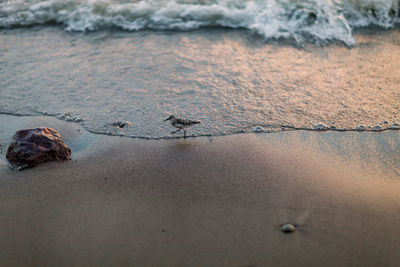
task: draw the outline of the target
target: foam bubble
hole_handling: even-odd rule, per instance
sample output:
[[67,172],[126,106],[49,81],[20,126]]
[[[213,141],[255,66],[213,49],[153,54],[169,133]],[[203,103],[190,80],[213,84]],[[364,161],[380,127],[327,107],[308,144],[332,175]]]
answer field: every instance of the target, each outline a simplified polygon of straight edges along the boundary
[[366,129],[367,128],[363,125],[360,125],[356,127],[356,130],[359,131],[365,131]]
[[372,127],[372,131],[382,131],[383,130],[381,126],[379,125],[375,125]]
[[255,0],[221,0],[207,1],[201,0],[181,1],[145,0],[134,2],[128,2],[121,0],[31,0],[25,1],[17,0],[0,3],[0,27],[25,26],[53,22],[64,24],[67,31],[92,31],[112,27],[118,27],[125,30],[134,31],[145,29],[166,30],[190,30],[206,27],[243,28],[251,30],[269,39],[292,38],[301,44],[307,41],[313,41],[317,43],[323,43],[333,40],[339,40],[350,46],[355,43],[352,33],[353,28],[373,25],[389,29],[399,22],[398,1],[371,0],[365,1],[343,0],[314,0],[310,1],[280,0],[267,1]]
[[260,133],[264,131],[264,129],[260,126],[256,126],[255,128],[254,126],[253,132],[258,133]]
[[396,122],[392,124],[389,126],[389,129],[400,129],[400,124]]
[[314,126],[314,130],[320,131],[324,131],[328,130],[328,127],[322,123],[318,123],[318,124]]

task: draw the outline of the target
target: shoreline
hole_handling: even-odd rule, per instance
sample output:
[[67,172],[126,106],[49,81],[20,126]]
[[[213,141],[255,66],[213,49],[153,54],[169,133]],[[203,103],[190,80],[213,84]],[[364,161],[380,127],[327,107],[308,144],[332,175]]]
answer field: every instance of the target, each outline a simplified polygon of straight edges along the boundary
[[[297,147],[305,140],[313,140],[311,146],[320,153],[326,153],[338,157],[357,158],[361,166],[362,160],[367,160],[366,165],[371,164],[375,167],[382,163],[378,170],[384,170],[389,173],[394,177],[400,174],[400,169],[392,164],[389,168],[383,166],[389,162],[394,163],[396,160],[400,161],[400,156],[397,156],[396,147],[400,148],[400,146],[395,144],[400,143],[400,133],[399,129],[368,130],[349,130],[331,129],[323,130],[296,128],[290,127],[275,131],[253,132],[242,132],[215,136],[211,135],[189,136],[186,139],[181,136],[162,138],[146,138],[88,132],[79,122],[68,121],[52,116],[20,115],[0,114],[0,122],[7,126],[0,130],[0,161],[7,165],[5,154],[12,137],[17,130],[29,128],[42,127],[49,127],[54,128],[59,131],[64,141],[72,150],[72,157],[87,153],[90,154],[94,144],[100,140],[107,143],[107,140],[120,140],[117,142],[133,142],[137,141],[152,144],[153,142],[157,144],[165,142],[195,142],[197,139],[200,142],[229,139],[234,138],[245,138],[249,136],[253,136],[261,139],[270,139],[273,143],[285,141],[290,143],[281,143],[286,147],[292,146]],[[368,146],[381,152],[375,151],[368,151]],[[392,160],[385,162],[385,156]],[[374,157],[381,160],[373,161]],[[302,149],[307,149],[303,143]],[[342,145],[348,143],[350,143],[350,146]],[[97,151],[96,147],[93,151]]]
[[[302,127],[298,127],[287,125],[272,125],[268,124],[248,126],[247,129],[253,128],[253,130],[243,130],[236,132],[219,134],[215,135],[211,134],[189,135],[185,138],[216,138],[220,137],[244,134],[265,134],[278,133],[292,131],[322,132],[345,132],[374,133],[383,132],[400,131],[400,123],[394,122],[391,125],[387,125],[386,128],[372,126],[368,126],[360,125],[363,127],[349,128],[337,128],[334,126],[327,126],[321,123],[314,125],[314,128]],[[3,116],[3,119],[9,117],[32,118],[34,122],[37,118],[55,120],[60,121],[60,123],[73,123],[77,125],[77,129],[81,129],[88,134],[104,136],[110,136],[152,141],[163,140],[174,140],[184,138],[178,134],[174,136],[170,135],[159,137],[128,136],[124,134],[123,130],[127,128],[121,128],[121,133],[119,134],[112,133],[111,131],[104,132],[88,130],[78,121],[63,118],[57,115],[51,114],[14,114],[10,112],[0,112],[0,117]],[[260,131],[256,130],[257,127],[261,127]],[[7,119],[9,122],[10,118]]]
[[[65,162],[49,162],[21,171],[14,171],[0,163],[0,218],[2,226],[0,230],[0,265],[11,266],[40,265],[69,266],[73,265],[122,266],[294,266],[395,266],[400,260],[398,253],[400,241],[399,219],[400,195],[398,146],[400,138],[399,131],[374,133],[320,132],[292,131],[268,134],[246,134],[206,138],[194,138],[150,141],[109,136],[98,136],[82,132],[77,124],[34,117],[21,118],[7,124],[7,129],[24,127],[45,126],[54,127],[59,131],[67,145],[74,147],[72,159]],[[278,230],[282,223],[294,223],[299,226],[294,234],[285,235]],[[3,141],[6,127],[1,127]]]

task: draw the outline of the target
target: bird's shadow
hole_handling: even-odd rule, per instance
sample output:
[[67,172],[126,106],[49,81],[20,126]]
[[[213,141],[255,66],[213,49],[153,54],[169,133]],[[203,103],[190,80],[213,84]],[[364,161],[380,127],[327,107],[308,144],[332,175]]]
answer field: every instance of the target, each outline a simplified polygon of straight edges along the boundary
[[194,148],[194,144],[193,140],[182,139],[180,139],[182,138],[178,139],[174,142],[171,145],[171,149],[172,151],[181,152],[188,151]]

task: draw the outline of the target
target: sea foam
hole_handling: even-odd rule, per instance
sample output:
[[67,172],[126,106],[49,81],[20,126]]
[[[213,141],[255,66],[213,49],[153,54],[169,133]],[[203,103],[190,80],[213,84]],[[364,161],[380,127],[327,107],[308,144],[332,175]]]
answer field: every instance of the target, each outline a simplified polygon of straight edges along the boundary
[[[325,47],[309,46],[303,49],[285,45],[266,44],[246,33],[228,28],[264,29],[264,36],[295,38],[300,42],[329,40],[330,33],[339,33],[334,27],[342,25],[342,34],[348,30],[348,44],[352,39],[351,31],[359,21],[359,26],[372,24],[391,28],[398,18],[396,2],[378,1],[267,1],[205,1],[201,2],[143,1],[137,2],[52,0],[54,1],[9,1],[0,3],[0,24],[9,27],[58,21],[65,29],[84,32],[114,26],[137,31],[103,30],[87,33],[65,33],[57,27],[40,27],[20,29],[1,30],[0,39],[2,46],[0,50],[0,114],[52,116],[79,124],[93,133],[150,139],[178,137],[183,133],[169,134],[175,129],[164,120],[171,114],[202,122],[188,129],[189,136],[216,136],[255,131],[264,133],[284,130],[363,131],[398,129],[400,104],[398,97],[400,60],[399,45],[400,31],[392,31],[376,34],[356,34],[358,44],[350,49],[335,45]],[[187,30],[215,25],[225,29],[170,32],[139,31],[145,29]],[[345,24],[334,24],[339,18]],[[373,129],[374,125],[382,127]]]
[[307,42],[313,42],[321,44],[334,40],[343,42],[347,45],[353,45],[355,41],[352,35],[352,29],[360,27],[366,27],[371,25],[387,28],[394,27],[399,21],[399,0],[391,0],[272,0],[268,1],[254,0],[182,0],[178,1],[156,0],[128,1],[120,0],[14,0],[0,3],[0,27],[26,26],[49,23],[58,23],[64,25],[67,31],[93,31],[113,27],[117,27],[125,30],[134,31],[146,29],[159,30],[191,30],[206,27],[216,27],[248,29],[262,36],[266,39],[294,39],[300,44]]

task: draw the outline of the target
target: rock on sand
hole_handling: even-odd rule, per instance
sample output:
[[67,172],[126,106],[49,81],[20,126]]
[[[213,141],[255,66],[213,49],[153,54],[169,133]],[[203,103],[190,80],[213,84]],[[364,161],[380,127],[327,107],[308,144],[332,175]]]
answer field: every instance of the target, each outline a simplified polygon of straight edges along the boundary
[[28,129],[17,131],[14,135],[7,151],[6,157],[9,162],[19,167],[32,167],[42,162],[53,160],[68,160],[71,154],[71,149],[63,143],[61,135],[53,128],[36,128],[34,129]]

